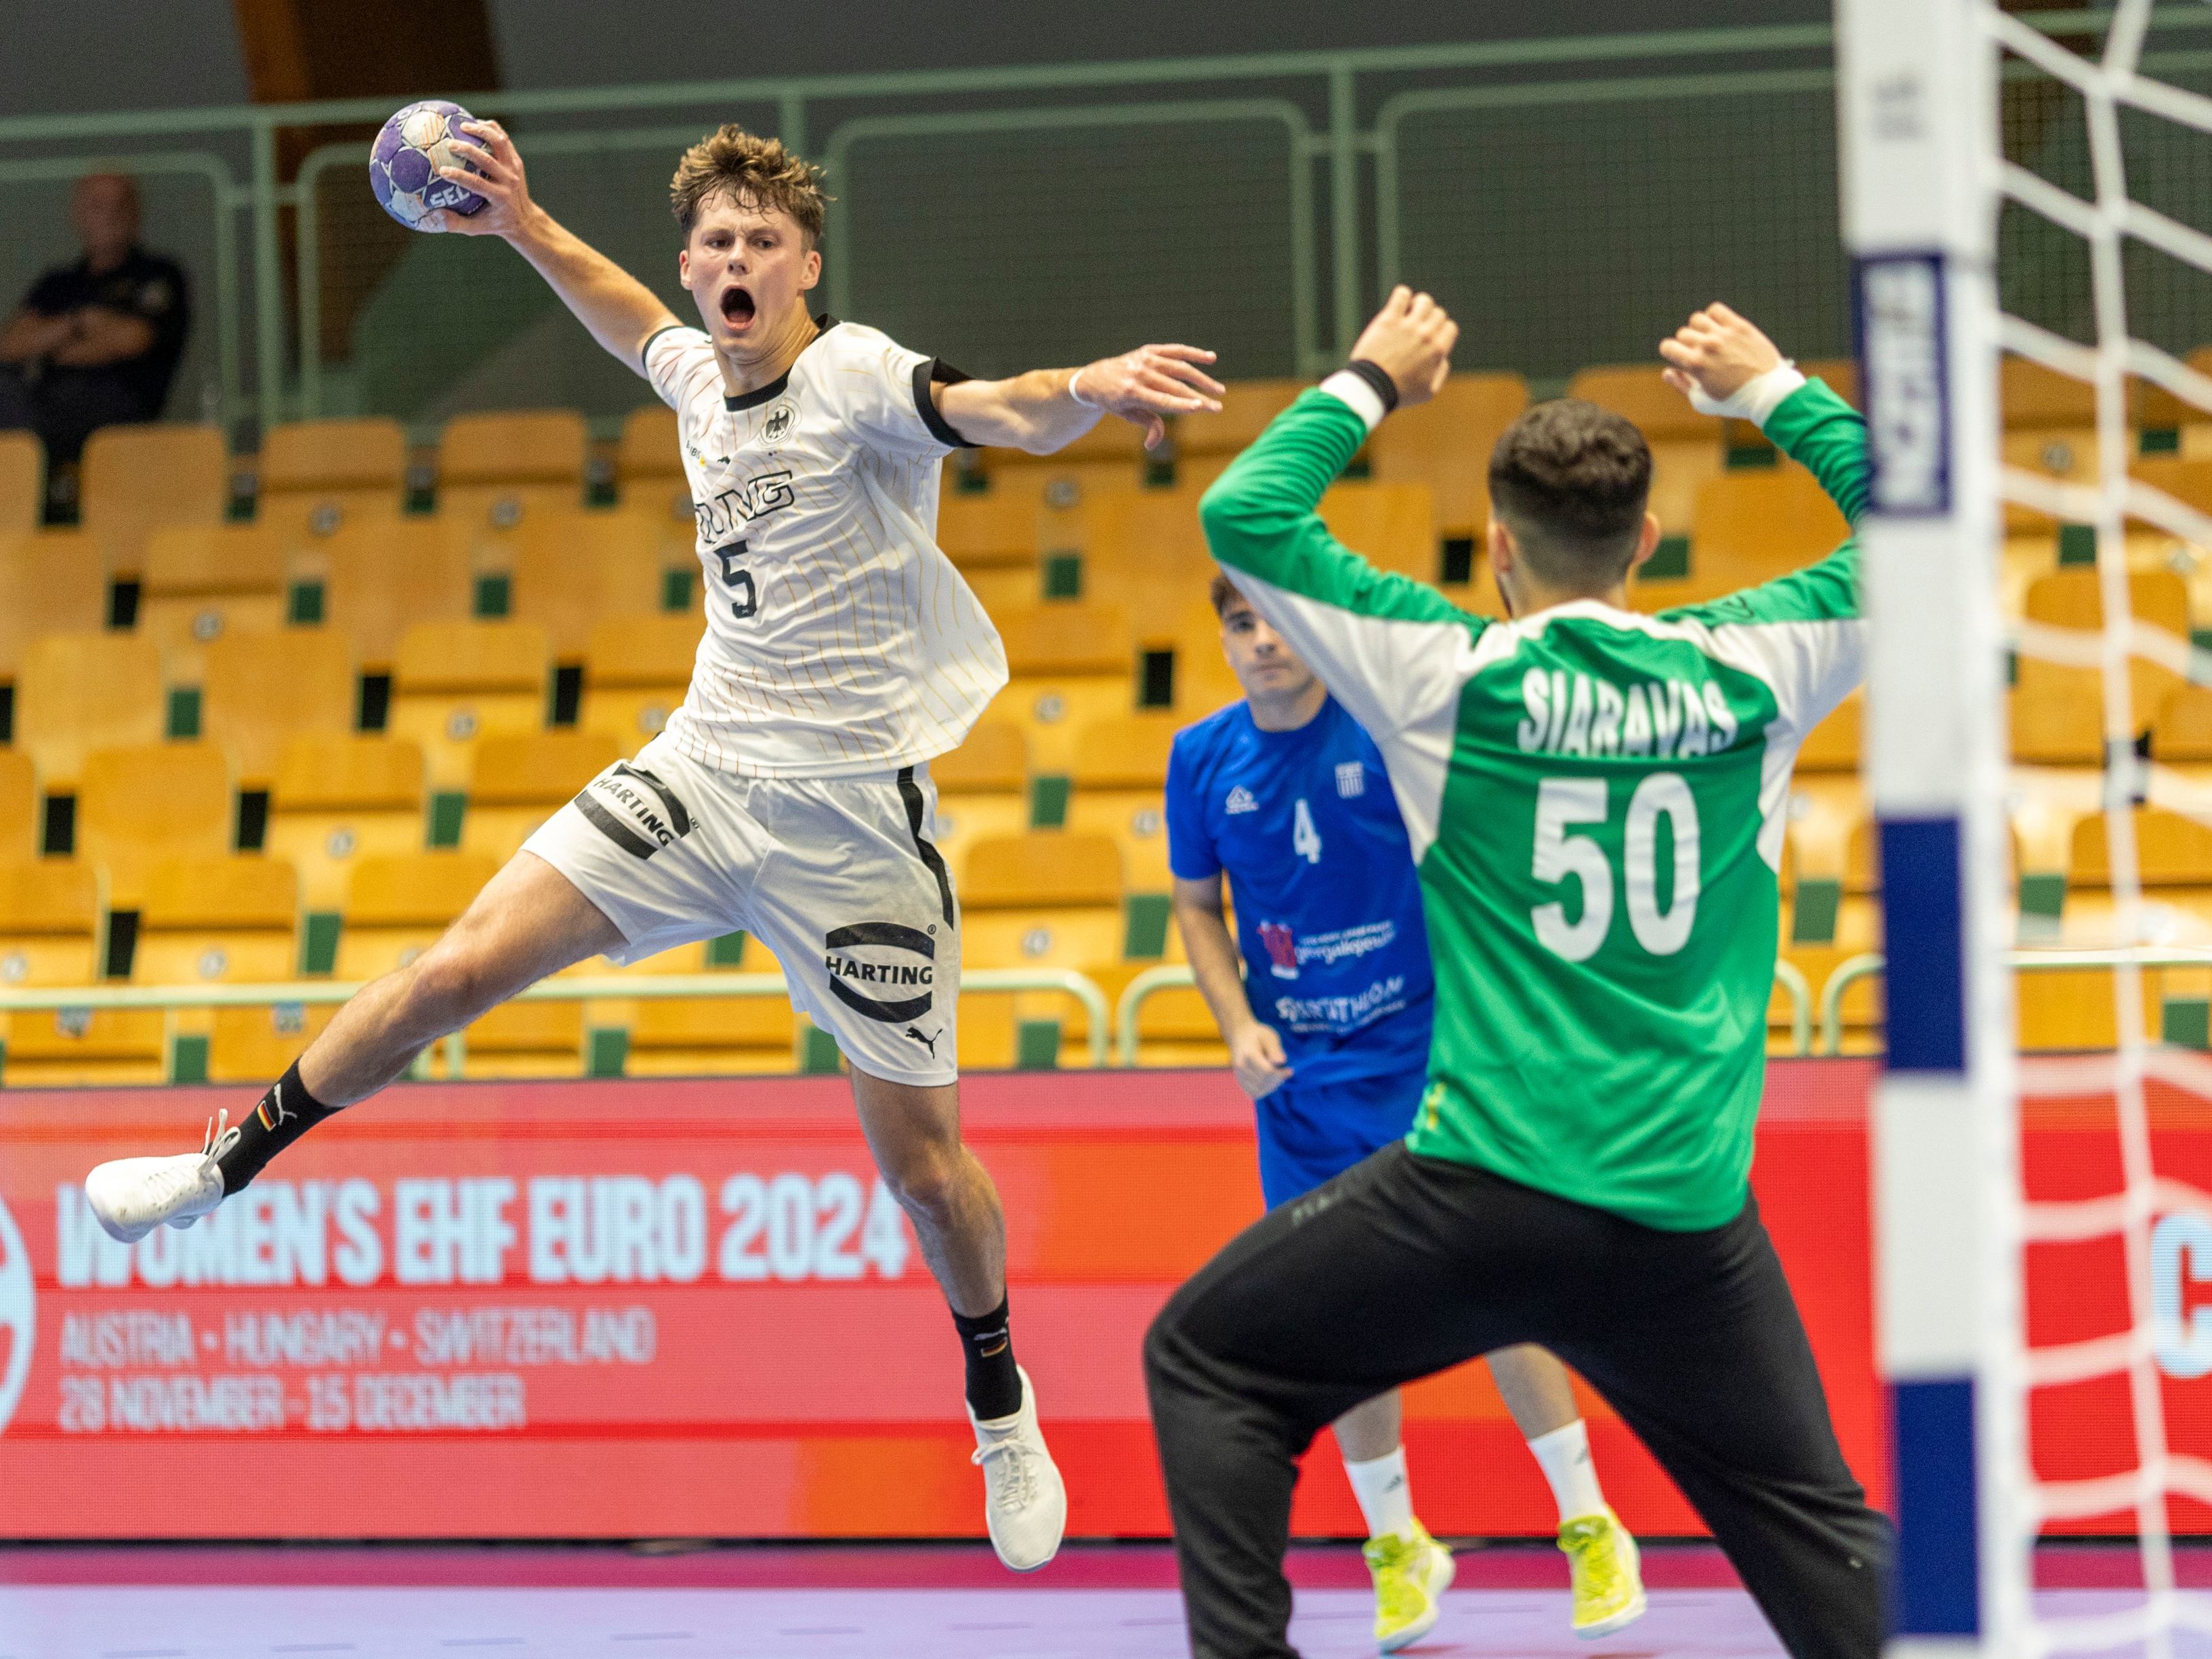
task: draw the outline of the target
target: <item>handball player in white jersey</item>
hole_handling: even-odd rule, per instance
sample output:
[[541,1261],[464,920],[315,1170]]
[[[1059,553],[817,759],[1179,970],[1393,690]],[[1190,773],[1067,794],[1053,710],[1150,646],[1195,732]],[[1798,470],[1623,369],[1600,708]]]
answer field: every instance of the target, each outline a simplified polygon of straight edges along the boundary
[[774,951],[801,1006],[848,1057],[862,1129],[945,1295],[963,1343],[991,1539],[1006,1565],[1025,1571],[1052,1559],[1065,1525],[1065,1491],[1040,1433],[1035,1392],[1013,1359],[1005,1285],[1003,1216],[993,1182],[959,1138],[955,1059],[960,915],[944,861],[928,838],[935,805],[926,763],[959,743],[1007,678],[994,627],[934,539],[941,458],[968,444],[1054,452],[1113,413],[1158,434],[1163,415],[1218,408],[1209,352],[1173,345],[996,381],[974,380],[865,326],[811,313],[824,204],[817,170],[772,141],[726,125],[684,154],[671,190],[684,240],[678,277],[696,307],[696,324],[678,320],[647,288],[562,228],[530,198],[520,155],[495,122],[469,124],[484,154],[460,179],[487,202],[472,217],[441,213],[429,228],[504,237],[538,270],[599,343],[641,374],[677,412],[706,579],[706,625],[685,702],[635,759],[605,772],[534,836],[447,933],[411,964],[363,988],[240,1124],[217,1120],[201,1153],[102,1164],[86,1182],[91,1209],[111,1235],[125,1241],[207,1214],[307,1129],[400,1076],[420,1050],[538,980],[598,954],[624,963],[687,942],[744,929]]

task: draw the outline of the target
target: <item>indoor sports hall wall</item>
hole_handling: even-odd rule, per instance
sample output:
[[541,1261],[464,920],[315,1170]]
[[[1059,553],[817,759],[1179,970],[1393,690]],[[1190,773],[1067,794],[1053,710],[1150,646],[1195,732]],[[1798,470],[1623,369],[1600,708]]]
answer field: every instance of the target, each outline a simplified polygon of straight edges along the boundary
[[[545,82],[544,68],[478,102],[519,135],[538,194],[580,231],[678,300],[665,183],[681,145],[722,118],[783,134],[830,168],[834,206],[822,300],[981,374],[1103,351],[1140,337],[1203,339],[1236,379],[1313,373],[1339,356],[1377,293],[1401,276],[1426,285],[1465,320],[1458,367],[1523,372],[1542,393],[1586,364],[1648,359],[1656,328],[1723,292],[1811,358],[1849,351],[1835,186],[1832,48],[1825,22],[1470,43],[1128,60],[617,86]],[[170,412],[179,418],[379,414],[424,423],[476,408],[568,405],[609,421],[637,404],[635,380],[596,351],[505,250],[455,239],[413,239],[378,214],[361,178],[368,131],[390,101],[0,118],[0,288],[19,287],[54,252],[31,231],[59,220],[64,181],[88,165],[126,165],[145,174],[151,235],[183,259],[199,299],[198,327]],[[2008,308],[2075,337],[2087,338],[2087,259],[2019,216],[2003,240]],[[2011,158],[2062,184],[2087,169],[2086,123],[2068,94],[2021,83],[2008,89],[2003,118]],[[2195,273],[2135,250],[2129,295],[2142,332],[2177,352],[2212,339],[2212,292]],[[2168,130],[2129,123],[2121,136],[2143,200],[2185,213],[2209,181]],[[2177,85],[2212,88],[2212,18],[2178,9],[2159,15],[2146,64]]]

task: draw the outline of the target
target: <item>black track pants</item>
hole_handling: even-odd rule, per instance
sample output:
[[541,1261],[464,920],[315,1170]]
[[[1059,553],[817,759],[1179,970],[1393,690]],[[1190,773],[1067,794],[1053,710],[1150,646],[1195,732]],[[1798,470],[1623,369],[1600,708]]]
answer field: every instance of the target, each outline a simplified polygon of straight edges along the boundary
[[1534,1342],[1556,1353],[1602,1393],[1657,1457],[1700,1514],[1793,1656],[1874,1659],[1880,1649],[1892,1534],[1844,1463],[1801,1319],[1754,1201],[1723,1227],[1693,1233],[1660,1231],[1395,1145],[1267,1216],[1236,1238],[1173,1297],[1147,1334],[1146,1367],[1195,1659],[1279,1659],[1295,1653],[1285,1638],[1292,1598],[1282,1567],[1297,1459],[1322,1425],[1372,1395],[1512,1343]]

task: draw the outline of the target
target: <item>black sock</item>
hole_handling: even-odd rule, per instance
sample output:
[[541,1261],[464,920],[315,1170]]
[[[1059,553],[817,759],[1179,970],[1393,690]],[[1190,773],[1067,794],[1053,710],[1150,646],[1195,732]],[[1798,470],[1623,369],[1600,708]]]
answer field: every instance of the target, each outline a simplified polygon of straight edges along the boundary
[[1004,1296],[996,1310],[982,1316],[968,1316],[953,1310],[952,1318],[961,1335],[966,1369],[965,1394],[970,1409],[979,1420],[988,1421],[1010,1417],[1021,1409],[1022,1387],[1012,1347],[1008,1304]]
[[296,1060],[238,1125],[239,1140],[216,1159],[227,1194],[235,1194],[249,1184],[271,1158],[336,1111],[315,1100],[302,1084]]

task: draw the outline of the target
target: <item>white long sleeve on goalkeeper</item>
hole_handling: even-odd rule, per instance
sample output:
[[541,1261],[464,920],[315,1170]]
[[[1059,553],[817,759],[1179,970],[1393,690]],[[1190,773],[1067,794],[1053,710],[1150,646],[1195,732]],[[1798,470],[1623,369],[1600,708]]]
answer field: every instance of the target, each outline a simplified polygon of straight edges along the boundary
[[1750,421],[1762,428],[1779,404],[1806,382],[1807,378],[1796,367],[1793,360],[1784,359],[1778,366],[1748,380],[1725,399],[1715,399],[1693,385],[1689,397],[1694,409],[1703,415]]

